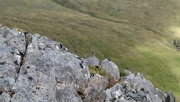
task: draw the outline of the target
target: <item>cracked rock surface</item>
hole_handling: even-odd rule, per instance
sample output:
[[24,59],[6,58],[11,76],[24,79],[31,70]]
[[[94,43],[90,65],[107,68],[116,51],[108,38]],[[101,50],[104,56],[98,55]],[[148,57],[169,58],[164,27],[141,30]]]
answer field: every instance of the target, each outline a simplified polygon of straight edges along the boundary
[[52,40],[46,37],[36,34],[32,35],[29,33],[24,34],[24,33],[14,28],[6,28],[0,25],[0,102],[138,102],[175,102],[175,98],[171,92],[166,93],[154,87],[152,83],[144,78],[142,74],[139,73],[133,74],[129,71],[126,71],[126,77],[120,77],[119,70],[115,63],[106,59],[101,62],[102,69],[106,71],[111,77],[118,80],[118,81],[109,88],[110,81],[103,76],[96,74],[93,76],[91,76],[89,70],[88,65],[99,66],[100,62],[94,55],[88,59],[81,58],[74,54],[68,52],[67,48],[63,46],[63,44]]

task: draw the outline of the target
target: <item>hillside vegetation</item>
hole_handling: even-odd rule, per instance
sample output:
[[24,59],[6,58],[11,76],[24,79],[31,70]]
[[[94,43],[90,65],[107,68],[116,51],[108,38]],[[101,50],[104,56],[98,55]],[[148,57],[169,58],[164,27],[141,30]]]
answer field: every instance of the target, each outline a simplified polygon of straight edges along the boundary
[[22,28],[24,31],[28,31],[45,35],[57,41],[61,42],[72,52],[86,58],[90,55],[92,51],[95,51],[97,56],[101,59],[107,58],[115,62],[119,66],[120,70],[127,69],[133,72],[138,72],[143,73],[146,78],[152,81],[155,86],[165,91],[170,90],[174,93],[178,100],[180,101],[180,54],[171,43],[174,39],[180,39],[180,4],[179,0],[0,0],[0,23],[1,23],[10,27]]

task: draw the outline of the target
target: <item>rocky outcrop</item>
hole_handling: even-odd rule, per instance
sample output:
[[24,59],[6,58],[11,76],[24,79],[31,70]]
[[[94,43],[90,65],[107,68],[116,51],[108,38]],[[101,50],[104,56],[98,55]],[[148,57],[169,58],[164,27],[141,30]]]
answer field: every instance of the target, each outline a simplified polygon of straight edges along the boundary
[[[68,52],[67,48],[63,46],[63,44],[52,40],[46,37],[42,36],[38,34],[31,35],[30,33],[24,33],[14,28],[6,28],[0,25],[0,102],[92,102],[138,102],[136,101],[145,102],[175,102],[175,98],[171,92],[166,93],[154,87],[150,81],[144,79],[143,75],[139,73],[133,74],[129,71],[126,71],[126,76],[120,78],[119,70],[117,66],[113,62],[106,59],[102,61],[100,66],[99,60],[94,56],[86,60],[77,56],[77,55]],[[109,74],[111,78],[117,79],[115,84],[111,86],[107,86],[112,83],[105,77],[97,74],[93,75],[90,75],[89,69],[88,65],[99,66]]]

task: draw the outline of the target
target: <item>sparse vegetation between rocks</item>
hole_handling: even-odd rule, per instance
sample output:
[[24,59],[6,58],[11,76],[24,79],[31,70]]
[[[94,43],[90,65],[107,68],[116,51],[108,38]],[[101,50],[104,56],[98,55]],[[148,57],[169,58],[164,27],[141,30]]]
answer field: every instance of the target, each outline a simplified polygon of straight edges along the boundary
[[89,69],[91,76],[92,76],[96,74],[97,74],[101,75],[105,77],[106,77],[109,81],[110,77],[106,72],[105,69],[104,71],[100,65],[98,66],[94,66],[90,65]]

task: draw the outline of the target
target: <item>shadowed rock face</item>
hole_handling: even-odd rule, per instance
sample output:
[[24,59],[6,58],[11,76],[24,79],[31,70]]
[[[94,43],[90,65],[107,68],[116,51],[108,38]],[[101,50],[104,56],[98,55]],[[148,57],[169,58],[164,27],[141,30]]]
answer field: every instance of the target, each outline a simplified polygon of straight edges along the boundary
[[90,65],[99,66],[99,60],[94,56],[87,60],[80,58],[76,55],[69,52],[67,50],[61,43],[54,41],[46,37],[42,36],[38,34],[31,35],[30,33],[25,34],[21,32],[16,29],[5,28],[0,26],[0,102],[65,102],[88,102],[92,101],[97,102],[134,102],[138,101],[143,102],[175,102],[175,98],[171,92],[166,93],[154,87],[151,82],[147,80],[139,73],[133,75],[130,71],[126,71],[127,76],[120,78],[119,70],[117,66],[113,62],[106,59],[101,62],[102,67],[111,77],[122,81],[117,81],[111,88],[107,89],[109,83],[107,79],[103,76],[96,74],[91,78],[88,66],[90,61]]

